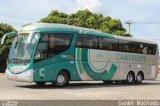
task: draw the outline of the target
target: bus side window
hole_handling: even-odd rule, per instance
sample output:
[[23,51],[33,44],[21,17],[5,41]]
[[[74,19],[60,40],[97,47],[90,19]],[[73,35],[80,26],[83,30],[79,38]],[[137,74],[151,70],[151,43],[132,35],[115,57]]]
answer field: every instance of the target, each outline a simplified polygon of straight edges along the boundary
[[48,56],[52,56],[60,53],[63,52],[69,48],[71,42],[72,36],[71,34],[67,34],[63,33],[65,34],[61,33],[63,34],[59,33],[52,33],[54,34],[50,34],[49,37],[48,53]]
[[115,39],[107,38],[100,37],[99,40],[99,49],[108,50],[117,51],[118,49],[118,40]]
[[38,61],[47,57],[48,43],[47,45],[48,41],[48,35],[43,35],[40,40],[37,47],[35,56],[35,60]]
[[98,43],[97,38],[98,37],[86,35],[79,35],[77,40],[76,47],[86,48],[90,48],[95,49],[97,48],[97,41]]
[[136,52],[139,53],[143,54],[147,54],[148,48],[146,43],[142,43],[136,42]]
[[103,49],[103,43],[101,42],[99,42],[99,49]]
[[72,36],[71,34],[65,34],[57,33],[53,33],[48,35],[44,35],[40,38],[42,39],[40,40],[37,48],[35,57],[35,61],[38,61],[45,58],[58,54],[62,52],[63,52],[69,48],[71,42]]
[[156,54],[156,50],[157,46],[154,44],[148,44],[148,54],[155,55]]
[[136,52],[135,42],[131,41],[123,40],[119,40],[119,50],[123,52],[127,52],[134,53]]
[[129,51],[128,48],[128,44],[127,46],[128,41],[123,40],[119,40],[119,50],[123,52],[128,52]]

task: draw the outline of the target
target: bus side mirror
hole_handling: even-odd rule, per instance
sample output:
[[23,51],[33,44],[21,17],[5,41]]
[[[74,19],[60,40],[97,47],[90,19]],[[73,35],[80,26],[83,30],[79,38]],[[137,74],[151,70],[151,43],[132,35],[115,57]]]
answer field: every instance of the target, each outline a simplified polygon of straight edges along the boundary
[[17,36],[17,33],[13,32],[9,32],[11,33],[7,33],[2,37],[1,44],[3,45],[6,40],[8,36]]

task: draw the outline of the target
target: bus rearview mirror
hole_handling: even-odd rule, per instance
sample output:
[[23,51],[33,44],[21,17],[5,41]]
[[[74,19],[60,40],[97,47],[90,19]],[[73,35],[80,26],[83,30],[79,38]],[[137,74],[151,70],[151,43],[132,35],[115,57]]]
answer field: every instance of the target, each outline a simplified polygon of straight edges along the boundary
[[13,32],[9,32],[11,33],[7,33],[2,37],[1,44],[2,45],[3,45],[7,39],[8,36],[17,36],[17,33]]

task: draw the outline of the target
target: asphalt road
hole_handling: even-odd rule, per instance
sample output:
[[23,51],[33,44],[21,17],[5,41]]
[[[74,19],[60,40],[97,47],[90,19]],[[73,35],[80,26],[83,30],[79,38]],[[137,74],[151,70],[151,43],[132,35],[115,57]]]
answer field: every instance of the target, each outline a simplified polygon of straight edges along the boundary
[[0,100],[160,100],[160,78],[157,79],[153,81],[144,81],[142,84],[138,85],[134,85],[114,84],[110,84],[108,85],[104,84],[100,81],[95,81],[71,82],[69,86],[64,88],[57,88],[48,83],[45,87],[39,87],[33,83],[20,82],[12,81],[6,79],[4,74],[0,74]]

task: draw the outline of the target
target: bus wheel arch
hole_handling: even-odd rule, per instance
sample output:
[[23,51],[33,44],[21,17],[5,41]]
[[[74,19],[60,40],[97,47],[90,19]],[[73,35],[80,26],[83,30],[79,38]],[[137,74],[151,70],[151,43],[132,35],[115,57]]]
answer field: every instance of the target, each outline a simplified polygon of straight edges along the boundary
[[58,71],[60,72],[58,73],[56,78],[54,82],[53,81],[53,85],[55,85],[57,87],[63,87],[68,85],[70,80],[70,74],[68,70],[60,70],[62,71]]
[[63,69],[59,72],[63,72],[62,71],[67,73],[70,81],[71,78],[71,75],[69,71],[65,69]]
[[126,76],[126,82],[127,84],[131,84],[134,83],[135,79],[135,73],[133,71],[129,71]]
[[144,73],[141,71],[139,71],[136,76],[136,78],[135,83],[139,84],[143,82],[141,81],[144,80]]

